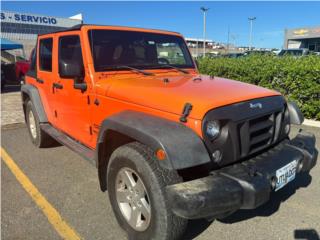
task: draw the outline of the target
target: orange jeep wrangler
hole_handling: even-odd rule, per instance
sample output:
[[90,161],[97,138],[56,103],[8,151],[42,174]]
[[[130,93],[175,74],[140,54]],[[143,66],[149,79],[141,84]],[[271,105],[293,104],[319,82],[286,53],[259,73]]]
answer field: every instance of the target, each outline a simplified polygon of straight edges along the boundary
[[188,219],[206,218],[211,219],[224,217],[239,209],[254,209],[268,201],[272,192],[277,191],[295,179],[297,173],[307,172],[315,165],[318,153],[315,147],[315,138],[313,134],[300,131],[295,138],[289,140],[290,125],[303,123],[303,116],[295,104],[287,101],[277,92],[245,83],[211,76],[200,75],[183,38],[179,33],[146,29],[108,26],[80,25],[66,30],[39,36],[25,84],[21,88],[25,118],[32,142],[38,147],[48,146],[56,140],[96,164],[101,190],[108,191],[109,198],[119,225],[126,231],[130,239],[177,239],[183,236]]

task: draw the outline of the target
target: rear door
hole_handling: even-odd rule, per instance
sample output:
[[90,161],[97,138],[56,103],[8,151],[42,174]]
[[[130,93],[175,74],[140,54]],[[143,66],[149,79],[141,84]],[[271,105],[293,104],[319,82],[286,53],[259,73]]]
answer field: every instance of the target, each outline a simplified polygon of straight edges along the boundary
[[66,62],[74,62],[78,60],[84,71],[84,62],[81,44],[81,38],[79,32],[69,32],[65,33],[61,33],[57,37],[58,57],[54,64],[57,66],[56,76],[53,83],[55,102],[56,124],[58,128],[77,140],[89,146],[92,138],[91,119],[89,109],[90,102],[89,95],[90,88],[89,86],[90,82],[89,78],[89,74],[84,73],[83,82],[87,83],[88,87],[86,91],[74,88],[75,79],[61,77],[59,73],[59,61]]

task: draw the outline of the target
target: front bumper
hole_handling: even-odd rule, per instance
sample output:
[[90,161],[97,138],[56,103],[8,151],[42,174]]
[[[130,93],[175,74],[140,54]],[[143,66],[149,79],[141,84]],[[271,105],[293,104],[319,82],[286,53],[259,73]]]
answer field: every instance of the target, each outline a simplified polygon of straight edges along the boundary
[[167,193],[172,210],[178,216],[189,219],[206,218],[216,218],[225,216],[239,209],[254,209],[268,201],[271,193],[274,188],[276,177],[276,171],[294,160],[298,160],[297,174],[304,172],[308,172],[316,163],[318,152],[315,148],[315,136],[309,133],[299,132],[297,136],[291,140],[286,140],[269,150],[249,160],[214,171],[207,177],[173,185],[167,186]]

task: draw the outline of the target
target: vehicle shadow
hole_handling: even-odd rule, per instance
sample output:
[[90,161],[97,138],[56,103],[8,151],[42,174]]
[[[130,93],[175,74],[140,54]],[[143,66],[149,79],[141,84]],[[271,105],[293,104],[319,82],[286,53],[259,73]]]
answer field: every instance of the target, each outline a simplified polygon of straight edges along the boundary
[[205,219],[199,219],[195,220],[189,220],[188,222],[187,229],[182,239],[185,240],[190,240],[195,238],[207,229],[213,222],[213,220],[211,221],[209,221]]
[[320,239],[319,235],[315,229],[296,229],[294,232],[294,239],[299,240],[320,240]]
[[[283,202],[296,192],[297,189],[307,187],[311,182],[312,178],[309,173],[302,173],[296,176],[295,181],[291,182],[284,188],[275,193],[271,193],[270,199],[267,203],[253,210],[240,210],[225,218],[216,220],[222,223],[229,224],[240,222],[259,216],[270,216],[276,212],[277,212],[282,202]],[[194,239],[203,232],[210,226],[213,221],[208,221],[205,219],[201,219],[197,220],[191,220],[188,222],[187,231],[182,239],[187,240]],[[320,240],[319,238],[315,238],[313,237],[319,235],[309,232],[311,230],[295,230],[295,236],[308,236],[306,237],[312,236],[313,238],[303,238],[309,240]]]
[[272,192],[269,201],[265,204],[255,209],[251,210],[240,210],[229,216],[223,219],[219,219],[220,222],[230,224],[242,221],[259,216],[270,216],[276,212],[277,212],[282,202],[286,201],[289,197],[295,193],[297,189],[307,187],[311,182],[312,178],[309,173],[302,173],[297,175],[295,180],[282,189],[277,192]]

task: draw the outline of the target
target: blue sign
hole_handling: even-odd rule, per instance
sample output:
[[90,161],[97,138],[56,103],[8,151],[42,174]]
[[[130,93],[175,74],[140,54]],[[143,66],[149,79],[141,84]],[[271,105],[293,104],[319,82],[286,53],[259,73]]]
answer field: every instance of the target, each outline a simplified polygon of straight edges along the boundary
[[1,12],[1,21],[6,22],[25,23],[35,24],[46,25],[56,25],[58,21],[57,20],[56,18],[52,17],[43,16],[35,15],[21,14],[17,13]]

